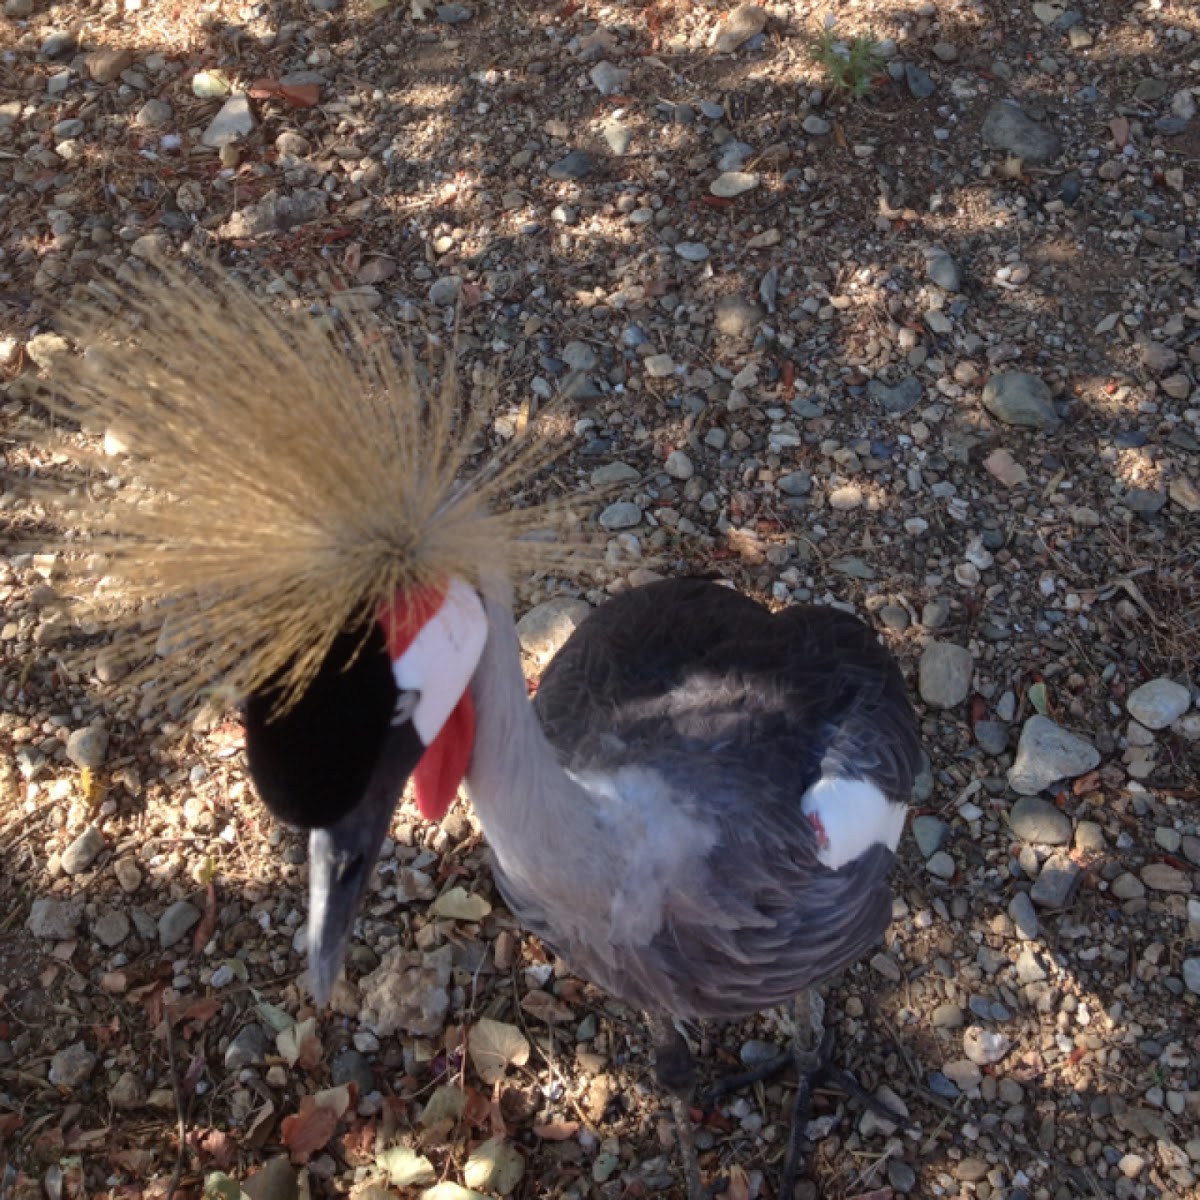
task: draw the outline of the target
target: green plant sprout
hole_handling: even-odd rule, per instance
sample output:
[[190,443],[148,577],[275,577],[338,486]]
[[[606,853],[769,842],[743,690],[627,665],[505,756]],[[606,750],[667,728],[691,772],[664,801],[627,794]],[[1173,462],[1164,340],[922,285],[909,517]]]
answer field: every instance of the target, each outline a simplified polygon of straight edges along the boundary
[[871,89],[874,76],[884,67],[884,60],[879,53],[875,39],[861,35],[847,39],[839,37],[835,30],[835,18],[827,17],[824,30],[808,45],[809,58],[823,68],[833,88],[846,91],[856,98],[862,97]]

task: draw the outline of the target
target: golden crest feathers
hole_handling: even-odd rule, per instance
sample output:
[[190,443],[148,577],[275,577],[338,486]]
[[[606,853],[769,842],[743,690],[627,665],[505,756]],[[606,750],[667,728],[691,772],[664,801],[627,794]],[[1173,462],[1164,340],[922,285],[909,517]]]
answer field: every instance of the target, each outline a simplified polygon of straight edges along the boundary
[[[567,505],[511,507],[512,497],[557,451],[542,429],[509,445],[477,471],[466,470],[479,445],[485,399],[465,400],[449,373],[438,388],[422,388],[412,356],[394,356],[383,329],[363,323],[331,333],[306,313],[283,314],[227,277],[206,269],[196,276],[172,268],[148,273],[144,280],[104,284],[94,303],[68,313],[62,330],[86,351],[57,363],[52,383],[61,415],[113,434],[127,457],[104,467],[126,481],[120,488],[88,487],[68,502],[69,522],[100,561],[104,580],[88,607],[118,634],[126,657],[150,658],[163,635],[175,650],[138,673],[177,694],[219,687],[240,698],[270,684],[289,704],[311,680],[338,634],[366,624],[391,595],[460,577],[478,585],[517,570],[563,565],[570,548],[529,534],[563,524]],[[103,460],[80,451],[90,468]]]

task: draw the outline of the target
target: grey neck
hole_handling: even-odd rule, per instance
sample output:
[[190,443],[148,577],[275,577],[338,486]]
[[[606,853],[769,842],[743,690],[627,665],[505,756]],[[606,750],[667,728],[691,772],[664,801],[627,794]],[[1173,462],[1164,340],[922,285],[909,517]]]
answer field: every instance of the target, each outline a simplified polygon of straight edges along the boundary
[[545,885],[546,874],[561,857],[546,843],[551,836],[557,848],[578,845],[590,820],[591,802],[586,790],[558,764],[556,755],[544,737],[529,698],[521,664],[519,643],[511,610],[505,599],[484,595],[484,604],[489,620],[489,637],[471,685],[476,714],[475,747],[466,781],[472,802],[492,851],[504,873],[519,882],[537,878]]

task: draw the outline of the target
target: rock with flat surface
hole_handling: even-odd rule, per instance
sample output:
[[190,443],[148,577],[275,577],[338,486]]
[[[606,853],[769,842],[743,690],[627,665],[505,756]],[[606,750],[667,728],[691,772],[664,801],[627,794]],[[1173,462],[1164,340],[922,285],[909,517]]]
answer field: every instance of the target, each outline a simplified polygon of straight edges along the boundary
[[1043,430],[1054,430],[1060,423],[1049,388],[1040,377],[1028,372],[1018,371],[1006,371],[993,376],[984,387],[982,397],[985,408],[1000,421],[1010,425]]
[[1100,754],[1092,744],[1081,737],[1063,729],[1047,717],[1039,714],[1029,718],[1022,730],[1016,759],[1008,773],[1009,786],[1022,795],[1031,796],[1064,779],[1076,778],[1095,768],[1100,763]]
[[526,613],[516,625],[522,651],[543,665],[552,658],[591,611],[590,605],[585,601],[576,598],[558,597],[537,605]]
[[969,649],[952,643],[933,641],[924,650],[919,665],[919,690],[922,701],[936,708],[943,709],[952,708],[963,702],[969,694],[974,668],[974,659]]
[[1009,814],[1010,824],[1014,834],[1021,840],[1035,844],[1052,845],[1065,845],[1070,842],[1072,829],[1070,818],[1051,803],[1034,796],[1027,796],[1015,801]]
[[985,117],[982,128],[982,137],[987,143],[1027,162],[1037,164],[1048,163],[1060,156],[1062,145],[1060,137],[1044,125],[1032,119],[1018,105],[1002,100],[992,104]]
[[225,146],[234,144],[246,138],[256,128],[256,121],[247,95],[239,93],[229,97],[207,127],[201,137],[202,144],[211,149],[220,149]]
[[1160,677],[1143,684],[1130,693],[1126,702],[1127,710],[1140,724],[1151,730],[1162,730],[1187,712],[1191,704],[1191,695],[1186,687],[1168,678]]

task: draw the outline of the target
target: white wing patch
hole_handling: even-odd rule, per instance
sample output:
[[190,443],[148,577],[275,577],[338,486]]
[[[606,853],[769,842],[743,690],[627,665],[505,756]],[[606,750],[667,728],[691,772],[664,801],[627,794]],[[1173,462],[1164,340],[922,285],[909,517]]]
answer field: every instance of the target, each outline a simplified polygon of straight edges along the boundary
[[463,696],[477,667],[488,637],[488,619],[478,595],[464,581],[453,579],[441,606],[419,631],[405,650],[392,664],[393,676],[401,693],[415,693],[417,698],[409,716],[422,742],[430,747]]
[[898,844],[905,824],[906,806],[889,801],[879,788],[867,781],[824,776],[806,792],[801,803],[802,810],[814,826],[821,848],[818,856],[824,865],[835,870],[854,860],[875,844],[886,844],[893,852]]

